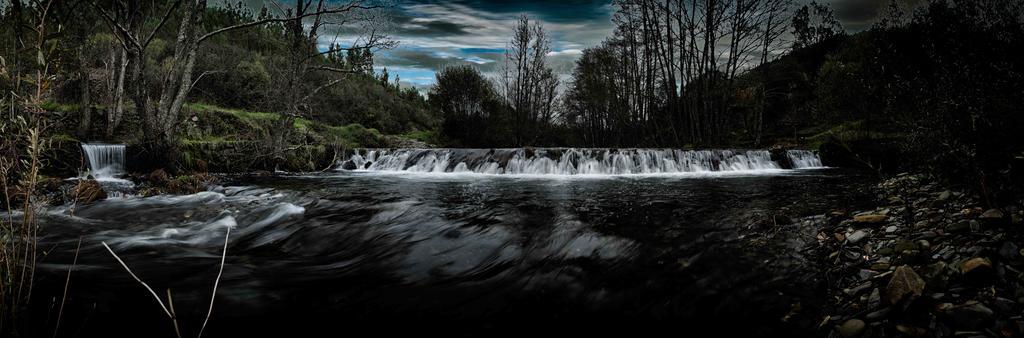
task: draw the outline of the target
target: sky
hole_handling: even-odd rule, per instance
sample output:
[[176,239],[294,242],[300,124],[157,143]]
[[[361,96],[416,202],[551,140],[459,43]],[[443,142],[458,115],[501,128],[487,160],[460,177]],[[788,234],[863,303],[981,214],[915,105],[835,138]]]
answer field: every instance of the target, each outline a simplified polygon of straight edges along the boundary
[[[378,51],[375,55],[375,64],[378,70],[385,68],[393,78],[397,75],[404,86],[415,86],[422,91],[433,84],[435,72],[447,65],[471,63],[486,73],[494,71],[501,62],[505,48],[519,14],[525,14],[542,23],[552,40],[552,51],[548,56],[548,64],[559,74],[566,78],[571,71],[574,63],[585,48],[597,45],[612,33],[613,27],[611,19],[614,9],[610,0],[458,0],[444,1],[422,0],[399,0],[391,13],[392,23],[389,34],[400,43],[394,49]],[[851,32],[863,30],[872,24],[877,13],[888,5],[889,0],[818,0],[830,5],[845,28]],[[796,0],[798,5],[811,0]],[[333,39],[324,35],[321,39]]]

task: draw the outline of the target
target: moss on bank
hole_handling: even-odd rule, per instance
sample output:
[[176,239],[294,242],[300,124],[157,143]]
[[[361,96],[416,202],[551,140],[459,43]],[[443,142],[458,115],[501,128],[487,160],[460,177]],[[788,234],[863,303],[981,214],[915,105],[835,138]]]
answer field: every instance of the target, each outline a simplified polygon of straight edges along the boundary
[[292,129],[289,133],[284,151],[277,153],[267,145],[282,118],[280,114],[232,109],[201,103],[194,103],[185,105],[181,135],[181,155],[179,165],[184,169],[193,171],[238,172],[260,170],[311,171],[327,168],[348,149],[368,147],[389,147],[392,139],[375,130],[355,123],[343,126],[332,125],[305,118],[296,118],[292,123]]

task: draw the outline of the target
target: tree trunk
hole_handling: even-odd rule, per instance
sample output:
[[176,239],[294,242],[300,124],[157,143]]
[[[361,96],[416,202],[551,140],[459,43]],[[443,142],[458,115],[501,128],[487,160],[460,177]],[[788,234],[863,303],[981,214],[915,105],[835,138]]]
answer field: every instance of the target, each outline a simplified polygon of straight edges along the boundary
[[81,117],[78,132],[80,136],[84,137],[88,136],[91,128],[91,119],[92,111],[91,107],[92,103],[90,89],[91,91],[90,80],[88,75],[87,60],[85,53],[85,45],[84,43],[78,46],[79,75],[81,96],[80,105],[80,111]]

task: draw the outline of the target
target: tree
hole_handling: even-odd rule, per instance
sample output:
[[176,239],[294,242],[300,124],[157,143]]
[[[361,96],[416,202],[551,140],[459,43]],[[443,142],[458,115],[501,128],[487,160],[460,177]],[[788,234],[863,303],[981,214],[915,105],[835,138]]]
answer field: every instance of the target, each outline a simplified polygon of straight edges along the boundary
[[[395,43],[382,31],[386,24],[383,18],[372,11],[380,7],[366,6],[358,14],[350,11],[339,12],[333,11],[325,0],[319,0],[313,8],[313,1],[297,0],[286,16],[293,19],[285,22],[285,29],[290,41],[290,55],[281,92],[283,106],[276,109],[282,112],[276,126],[273,130],[270,151],[276,161],[283,161],[286,141],[294,126],[296,119],[311,114],[308,104],[309,100],[324,90],[345,81],[348,74],[372,74],[372,49],[393,47]],[[353,29],[362,33],[350,42],[347,48],[337,43],[337,37],[326,52],[317,49],[321,30],[327,27],[338,29]],[[342,52],[346,53],[346,63],[342,65],[324,64],[322,56],[326,54],[335,54],[331,59],[339,60]],[[308,28],[305,25],[305,17],[312,20]]]
[[515,144],[520,146],[532,143],[541,135],[536,130],[552,122],[555,109],[554,105],[559,81],[553,70],[546,65],[546,55],[551,52],[550,41],[541,24],[537,23],[532,24],[526,15],[522,15],[514,29],[514,35],[506,50],[504,63],[500,71],[501,75],[500,84],[503,97],[510,108],[512,125]]
[[792,19],[793,34],[795,39],[794,44],[795,49],[803,48],[836,36],[846,34],[841,24],[835,17],[831,8],[825,5],[812,1],[809,5],[805,5],[796,11]]
[[[129,68],[128,72],[132,90],[128,92],[142,123],[145,145],[151,167],[171,168],[176,156],[176,128],[180,118],[180,111],[190,90],[195,84],[193,74],[197,54],[202,42],[210,38],[230,31],[272,23],[301,22],[306,19],[334,14],[349,13],[385,7],[362,0],[355,0],[345,3],[327,5],[320,1],[316,10],[290,13],[284,17],[264,17],[253,21],[220,28],[203,33],[203,20],[207,7],[207,0],[177,0],[167,5],[166,10],[152,30],[144,34],[140,24],[140,0],[119,0],[117,8],[126,8],[125,16],[116,16],[95,2],[92,6],[98,10],[119,41]],[[163,63],[158,85],[151,85],[145,74],[147,48],[157,33],[176,12],[180,17],[173,52]],[[298,7],[308,8],[311,2],[297,1]],[[118,91],[126,86],[119,80]]]
[[460,144],[478,146],[499,146],[505,141],[500,139],[501,132],[501,125],[499,110],[500,102],[490,81],[477,69],[468,65],[456,65],[445,67],[436,74],[436,84],[429,90],[428,97],[430,105],[442,113],[443,120],[441,133],[454,139]]

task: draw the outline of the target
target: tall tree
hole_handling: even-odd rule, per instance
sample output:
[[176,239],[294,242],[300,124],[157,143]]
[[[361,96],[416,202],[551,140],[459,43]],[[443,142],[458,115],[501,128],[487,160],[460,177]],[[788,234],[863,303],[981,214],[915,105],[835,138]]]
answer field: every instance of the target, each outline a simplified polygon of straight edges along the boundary
[[537,128],[550,124],[554,117],[555,101],[559,81],[553,70],[546,65],[546,55],[551,52],[550,41],[541,23],[532,23],[528,16],[522,15],[515,28],[513,37],[506,49],[505,60],[501,70],[500,84],[503,97],[511,109],[514,140],[515,145],[527,145],[535,141],[539,135]]

